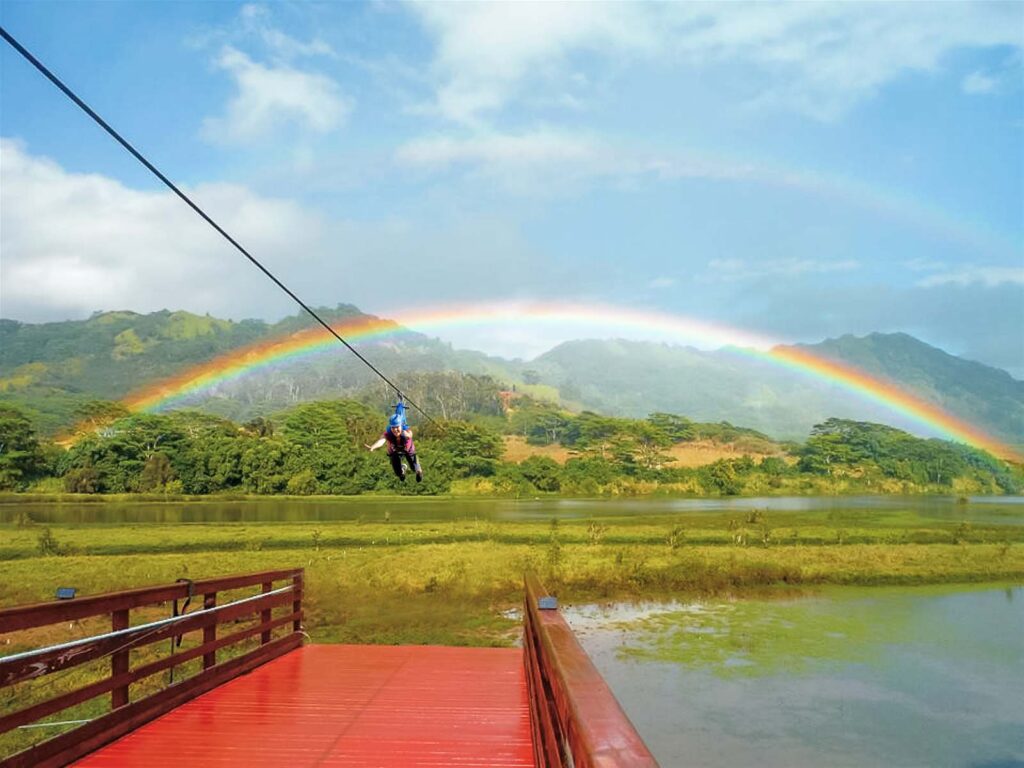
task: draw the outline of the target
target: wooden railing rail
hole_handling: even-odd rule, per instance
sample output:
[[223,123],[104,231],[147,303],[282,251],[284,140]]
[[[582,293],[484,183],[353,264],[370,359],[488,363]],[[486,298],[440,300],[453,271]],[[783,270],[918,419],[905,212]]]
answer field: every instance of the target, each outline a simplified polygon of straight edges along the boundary
[[[0,768],[65,765],[188,700],[301,645],[303,569],[290,569],[146,588],[0,610],[0,634],[93,617],[110,615],[111,632],[55,645],[0,657],[0,690],[108,657],[111,661],[108,675],[74,690],[58,690],[46,698],[0,716],[0,735],[110,692],[112,710],[77,727],[2,760]],[[202,671],[189,678],[169,685],[134,702],[129,699],[130,686],[150,676],[202,657]],[[130,610],[192,596],[202,601],[193,612],[130,626]],[[173,647],[177,637],[202,631],[202,643],[176,651],[172,646],[167,655],[131,669],[131,651],[170,639]],[[259,636],[259,645],[218,664],[217,651]],[[217,604],[218,593],[257,586],[257,594]],[[217,627],[229,622],[254,619],[256,623],[218,638]],[[274,639],[274,630],[285,627],[285,634]]]
[[176,599],[182,600],[193,594],[197,599],[206,594],[215,593],[293,578],[295,574],[302,574],[301,568],[244,574],[239,574],[207,580],[194,581],[190,584],[186,579],[171,584],[79,597],[69,600],[31,604],[0,609],[0,634],[112,613],[116,611],[151,605]]
[[524,612],[524,653],[529,693],[536,765],[542,768],[609,768],[614,767],[657,768],[657,763],[601,676],[576,639],[573,632],[557,609],[555,599],[549,596],[535,575],[527,573]]

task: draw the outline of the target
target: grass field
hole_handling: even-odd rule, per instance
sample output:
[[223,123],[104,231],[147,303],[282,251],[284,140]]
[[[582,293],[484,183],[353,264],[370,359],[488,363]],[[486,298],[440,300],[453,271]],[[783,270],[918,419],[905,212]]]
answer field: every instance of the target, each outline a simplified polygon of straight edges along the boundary
[[644,599],[744,589],[811,587],[822,584],[875,584],[963,582],[1024,578],[1024,525],[929,519],[913,512],[881,509],[803,512],[725,512],[587,517],[556,521],[499,521],[468,518],[423,522],[384,518],[321,522],[269,523],[8,524],[0,526],[0,604],[7,605],[50,599],[57,584],[77,586],[83,594],[171,581],[180,577],[207,578],[227,573],[301,566],[307,568],[307,628],[314,640],[333,641],[485,644],[509,642],[514,625],[500,615],[518,603],[523,572],[533,570],[566,599]]
[[[756,461],[769,456],[786,457],[782,450],[772,450],[772,445],[759,443],[748,446],[741,443],[730,443],[724,444],[709,440],[696,441],[674,444],[666,453],[673,458],[672,466],[689,468],[705,466],[722,459],[735,459],[748,455]],[[544,456],[562,464],[577,454],[558,444],[538,446],[528,444],[522,436],[504,436],[504,460],[518,463],[532,456]]]

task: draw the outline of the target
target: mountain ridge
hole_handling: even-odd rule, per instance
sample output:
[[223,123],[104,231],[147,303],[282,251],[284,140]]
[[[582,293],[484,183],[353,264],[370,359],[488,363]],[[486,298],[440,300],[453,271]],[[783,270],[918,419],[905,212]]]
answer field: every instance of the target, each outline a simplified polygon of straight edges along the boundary
[[[457,349],[447,342],[411,331],[388,341],[359,342],[371,352],[374,364],[391,374],[446,370],[493,377],[511,387],[544,391],[568,403],[613,415],[643,416],[656,411],[679,413],[700,421],[731,421],[783,439],[803,439],[812,425],[830,417],[858,418],[907,427],[891,410],[865,402],[836,385],[820,381],[730,347],[712,351],[662,342],[585,339],[564,342],[530,360],[509,360],[475,351]],[[0,319],[0,399],[23,404],[42,425],[54,430],[76,405],[91,399],[117,400],[138,389],[248,345],[309,329],[309,320],[298,314],[273,323],[257,320],[231,321],[179,311],[164,310],[148,314],[120,311],[97,313],[86,320],[36,324]],[[888,380],[1011,443],[1024,444],[1024,384],[1002,370],[952,355],[906,334],[874,333],[859,337],[849,334],[813,344],[781,345],[849,365]],[[190,404],[230,418],[242,418],[296,402],[348,394],[372,384],[375,377],[351,355],[310,355],[298,363],[221,384]],[[332,308],[317,308],[330,323],[371,316],[346,303]]]

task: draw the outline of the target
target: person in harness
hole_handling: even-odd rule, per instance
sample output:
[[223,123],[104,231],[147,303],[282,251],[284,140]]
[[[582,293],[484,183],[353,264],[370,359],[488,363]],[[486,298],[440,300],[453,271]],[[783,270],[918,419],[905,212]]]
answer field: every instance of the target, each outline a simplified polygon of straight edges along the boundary
[[409,466],[415,473],[417,483],[422,481],[422,470],[417,458],[412,433],[406,421],[404,404],[400,401],[396,406],[395,413],[389,421],[388,427],[377,441],[372,445],[365,445],[371,452],[387,444],[387,451],[394,473],[400,480],[405,481],[406,472],[402,462],[404,456]]

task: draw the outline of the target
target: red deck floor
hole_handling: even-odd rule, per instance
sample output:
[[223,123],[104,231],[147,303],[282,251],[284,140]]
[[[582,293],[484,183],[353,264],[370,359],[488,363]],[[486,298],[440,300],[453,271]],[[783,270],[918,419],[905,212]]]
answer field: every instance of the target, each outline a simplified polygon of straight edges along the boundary
[[508,767],[533,765],[526,683],[521,649],[310,645],[289,653],[182,706],[79,761],[76,766],[246,766],[252,768],[263,766],[387,766]]

